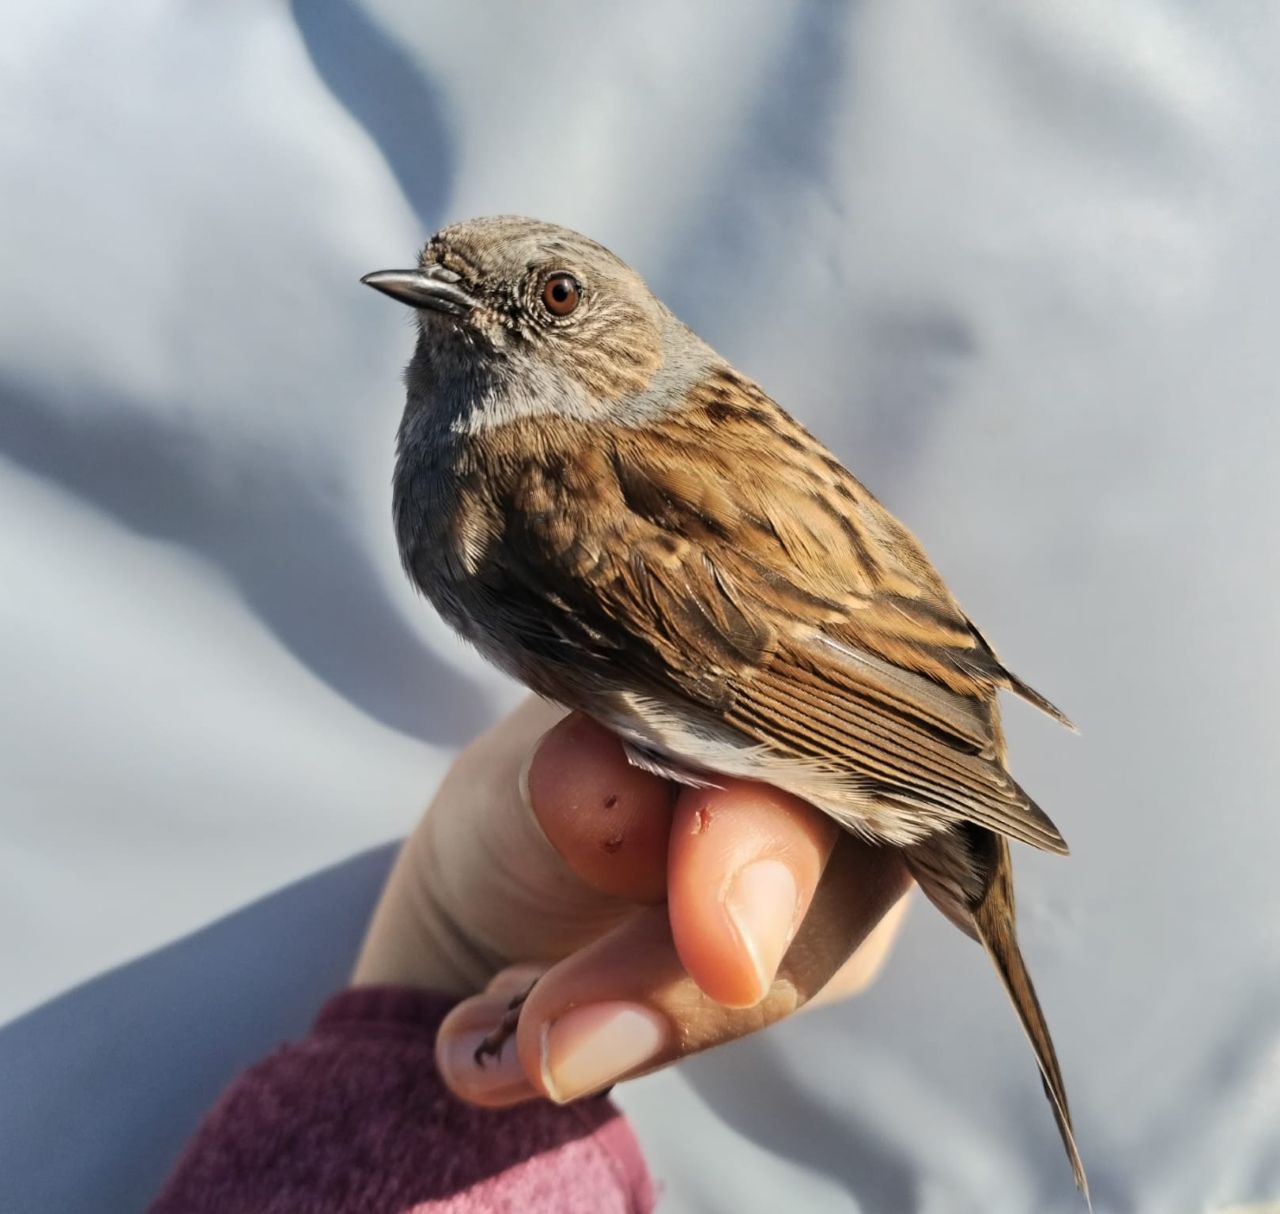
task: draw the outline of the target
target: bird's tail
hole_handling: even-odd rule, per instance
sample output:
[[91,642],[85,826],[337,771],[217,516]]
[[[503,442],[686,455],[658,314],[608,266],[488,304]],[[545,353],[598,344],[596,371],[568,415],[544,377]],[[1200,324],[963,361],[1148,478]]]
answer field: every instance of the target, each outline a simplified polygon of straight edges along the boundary
[[1044,1085],[1077,1184],[1091,1208],[1087,1178],[1076,1143],[1063,1080],[1051,1036],[1016,939],[1012,869],[1007,840],[975,826],[957,832],[938,836],[906,852],[908,862],[924,892],[950,919],[984,946],[998,973],[1034,1051]]

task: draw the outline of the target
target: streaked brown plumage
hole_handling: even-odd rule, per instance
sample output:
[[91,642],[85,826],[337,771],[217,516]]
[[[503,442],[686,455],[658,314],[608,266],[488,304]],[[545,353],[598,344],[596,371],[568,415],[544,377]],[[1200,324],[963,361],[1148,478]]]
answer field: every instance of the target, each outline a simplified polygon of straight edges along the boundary
[[[396,480],[396,524],[406,568],[444,616],[496,662],[544,696],[592,715],[622,736],[634,762],[690,783],[730,774],[762,779],[798,794],[868,839],[898,846],[929,899],[990,953],[1033,1045],[1077,1181],[1086,1187],[1053,1045],[1016,943],[1008,838],[1062,854],[1067,847],[1054,825],[1008,774],[996,700],[1000,689],[1012,690],[1065,723],[1062,714],[1008,671],[961,610],[913,537],[814,437],[678,322],[630,270],[599,245],[564,229],[510,216],[446,228],[425,249],[420,269],[369,276],[374,285],[420,308],[421,329],[409,383]],[[575,293],[564,316],[550,279],[567,275]]]

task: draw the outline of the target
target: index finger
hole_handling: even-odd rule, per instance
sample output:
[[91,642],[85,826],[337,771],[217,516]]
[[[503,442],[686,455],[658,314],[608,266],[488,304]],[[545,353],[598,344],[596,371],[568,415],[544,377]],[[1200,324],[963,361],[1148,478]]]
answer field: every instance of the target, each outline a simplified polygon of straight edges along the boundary
[[668,904],[672,935],[682,964],[703,992],[721,1004],[731,1007],[753,1007],[767,995],[783,958],[806,914],[839,834],[839,827],[827,816],[795,796],[753,781],[725,778],[718,787],[682,790],[674,807],[668,856]]

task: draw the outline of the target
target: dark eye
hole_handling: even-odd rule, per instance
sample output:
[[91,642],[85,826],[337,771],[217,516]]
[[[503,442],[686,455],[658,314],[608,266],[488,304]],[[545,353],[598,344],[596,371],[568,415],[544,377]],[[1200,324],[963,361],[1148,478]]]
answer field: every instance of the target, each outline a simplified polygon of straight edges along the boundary
[[578,307],[581,296],[581,288],[576,279],[570,274],[562,272],[553,274],[545,281],[542,291],[542,303],[554,315],[560,317],[568,316]]

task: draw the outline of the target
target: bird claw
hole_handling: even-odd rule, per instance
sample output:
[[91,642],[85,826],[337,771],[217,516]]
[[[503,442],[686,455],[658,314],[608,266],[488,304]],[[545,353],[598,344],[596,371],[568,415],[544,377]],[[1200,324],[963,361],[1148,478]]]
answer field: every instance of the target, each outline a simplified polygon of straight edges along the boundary
[[483,1069],[488,1058],[499,1058],[505,1045],[516,1033],[522,1008],[536,983],[534,983],[521,993],[513,998],[498,1025],[480,1041],[473,1054],[475,1064]]

